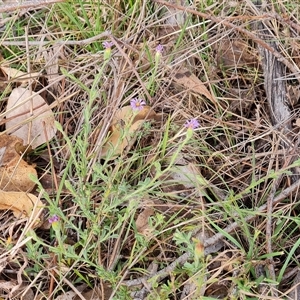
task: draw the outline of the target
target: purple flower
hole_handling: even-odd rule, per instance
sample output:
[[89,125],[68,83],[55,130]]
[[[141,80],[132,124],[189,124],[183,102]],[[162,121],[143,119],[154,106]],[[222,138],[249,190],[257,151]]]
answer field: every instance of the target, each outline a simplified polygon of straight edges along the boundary
[[186,121],[187,122],[183,125],[187,128],[189,128],[193,130],[199,127],[200,125],[200,124],[197,119],[193,118],[195,119],[193,119]]
[[136,98],[133,98],[130,102],[130,104],[133,110],[142,110],[145,105],[146,105],[146,102],[144,100]]
[[158,44],[156,48],[156,53],[158,54],[162,54],[163,50],[163,46],[160,44]]
[[58,216],[56,215],[54,215],[52,216],[48,219],[48,221],[51,225],[52,224],[59,221],[60,220]]
[[106,41],[102,43],[102,44],[105,49],[111,49],[111,47],[115,44],[112,42]]

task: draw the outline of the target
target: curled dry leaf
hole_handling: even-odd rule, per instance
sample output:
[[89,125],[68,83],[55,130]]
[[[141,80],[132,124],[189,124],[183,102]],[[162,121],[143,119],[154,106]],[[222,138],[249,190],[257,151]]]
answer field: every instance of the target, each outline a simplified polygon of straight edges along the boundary
[[27,218],[31,216],[33,219],[37,218],[43,208],[43,204],[37,197],[32,194],[27,193],[23,192],[10,192],[0,191],[0,210],[12,210],[15,217],[18,218]]
[[33,92],[21,87],[19,87],[13,90],[8,100],[6,112],[5,114],[7,119],[6,125],[6,129],[14,135],[20,137],[26,144],[30,144],[34,148],[35,148],[51,139],[55,136],[57,130],[54,124],[55,119],[52,111],[50,107],[39,94]]
[[125,106],[116,112],[109,130],[110,134],[102,149],[101,157],[108,157],[112,159],[121,154],[125,148],[132,145],[135,140],[133,136],[135,132],[139,130],[145,121],[151,119],[155,119],[159,116],[148,106],[143,107],[143,109],[139,111],[134,111],[131,106]]
[[183,67],[184,68],[181,68],[179,72],[176,73],[174,77],[174,81],[188,89],[195,93],[202,95],[203,95],[210,100],[214,102],[214,98],[208,90],[205,85],[197,76],[193,74],[187,69]]
[[[21,154],[24,150],[23,142],[20,138],[3,134],[0,137],[0,152],[3,152],[2,157],[0,161],[0,189],[7,191],[18,191],[29,192],[34,189],[35,184],[29,177],[29,175],[37,176],[37,173],[34,167],[30,165],[22,159]],[[6,149],[3,151],[1,150]]]

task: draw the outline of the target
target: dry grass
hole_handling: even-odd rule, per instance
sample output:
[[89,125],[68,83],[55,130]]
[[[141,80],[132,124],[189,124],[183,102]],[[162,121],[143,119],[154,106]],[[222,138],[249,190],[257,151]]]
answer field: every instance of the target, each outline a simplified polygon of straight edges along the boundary
[[[298,117],[299,83],[294,72],[299,64],[299,9],[298,4],[281,1],[269,3],[267,13],[247,2],[198,2],[184,15],[179,7],[179,23],[170,25],[174,20],[175,5],[165,7],[157,1],[122,1],[93,3],[76,1],[45,8],[8,15],[0,42],[1,55],[10,65],[27,72],[40,72],[38,83],[32,87],[44,97],[54,110],[59,129],[57,136],[50,143],[31,154],[31,161],[37,165],[40,182],[37,189],[47,206],[43,225],[34,231],[25,223],[15,219],[8,211],[3,212],[1,226],[2,231],[0,248],[1,270],[0,296],[5,299],[19,298],[27,293],[29,299],[55,299],[69,291],[81,299],[92,299],[92,292],[100,299],[293,299],[292,291],[298,283],[299,227],[298,208]],[[104,159],[100,154],[114,115],[134,97],[143,98],[156,113],[156,119],[147,121],[135,135],[134,144],[115,159]],[[277,40],[279,50],[273,55],[285,65],[285,81],[291,115],[289,133],[272,123],[272,112],[266,98],[262,60],[258,45],[264,48],[271,40]],[[7,97],[16,83],[3,81],[1,87],[1,112],[5,109]],[[199,119],[200,127],[191,134],[182,125],[191,118]],[[102,41],[114,41],[110,60],[105,60]],[[60,216],[58,228],[48,228],[48,214]],[[258,25],[263,20],[271,30],[270,37],[262,37]],[[162,43],[164,50],[159,63],[155,64],[155,47]],[[196,77],[200,91],[191,86],[192,75]],[[183,183],[183,172],[189,173]],[[201,81],[207,89],[206,98]]]

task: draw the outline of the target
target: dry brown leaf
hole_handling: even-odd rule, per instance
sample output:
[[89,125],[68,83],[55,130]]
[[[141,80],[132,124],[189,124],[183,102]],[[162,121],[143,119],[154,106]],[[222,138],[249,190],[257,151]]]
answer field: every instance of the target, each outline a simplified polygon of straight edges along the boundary
[[214,102],[214,98],[208,90],[205,85],[198,77],[191,73],[188,69],[184,68],[181,68],[180,71],[175,74],[174,79],[177,83],[194,92],[198,94],[203,95],[210,100]]
[[33,219],[37,218],[44,206],[42,202],[38,198],[32,194],[23,192],[10,192],[0,191],[0,210],[12,210],[15,217],[18,218],[32,217]]
[[[101,288],[99,287],[94,287],[94,289],[93,290],[89,290],[82,292],[82,296],[87,300],[92,300],[109,299],[111,294],[112,294],[112,289],[110,285],[106,282],[102,282],[101,284]],[[79,300],[81,299],[78,295],[72,300]]]
[[113,119],[112,124],[110,128],[110,135],[103,147],[101,156],[106,158],[109,152],[110,154],[109,158],[112,159],[119,155],[123,152],[126,147],[131,146],[134,141],[134,133],[139,130],[145,121],[151,119],[155,119],[157,116],[155,112],[148,106],[143,107],[143,109],[137,112],[133,110],[131,106],[126,106],[117,111]]
[[[54,125],[55,118],[50,107],[40,95],[21,87],[19,87],[13,90],[8,100],[6,112],[6,118],[8,119],[6,123],[6,129],[14,135],[20,137],[26,144],[30,144],[34,148],[35,148],[51,139],[55,136],[57,130]],[[45,130],[47,134],[47,139],[45,135]],[[29,118],[32,121],[28,121]]]
[[0,150],[5,149],[0,162],[0,189],[7,191],[16,191],[29,192],[33,190],[35,183],[28,177],[31,175],[37,177],[37,173],[34,167],[23,160],[19,152],[24,152],[23,148],[24,148],[22,139],[14,136],[10,136],[3,133],[0,137]]
[[[15,281],[11,280],[10,281],[0,280],[0,295],[2,296],[7,295],[10,297],[9,299],[15,299],[30,300],[34,299],[34,294],[31,288],[28,289],[28,286],[22,285],[24,284],[20,285]],[[22,298],[16,297],[14,296],[19,295],[22,293]],[[24,291],[26,290],[26,292],[24,295]],[[0,297],[0,300],[4,299]],[[7,299],[9,298],[5,297],[5,299]]]
[[220,282],[216,282],[209,285],[209,286],[205,292],[205,296],[208,297],[210,298],[208,299],[226,299],[228,295],[229,289],[229,284],[228,280],[220,280]]
[[56,300],[72,300],[76,297],[76,293],[72,291],[68,291],[70,292],[66,292],[61,295],[59,295],[59,296],[54,299]]
[[146,236],[148,236],[151,231],[151,229],[149,226],[149,217],[153,216],[154,214],[154,209],[150,206],[148,206],[139,214],[136,220],[136,223],[137,231],[142,234]]
[[38,72],[29,74],[21,71],[14,68],[8,67],[2,65],[1,68],[2,71],[7,75],[9,80],[13,80],[11,81],[22,83],[20,84],[25,85],[27,84],[29,80],[37,78],[39,75],[39,73]]
[[236,67],[243,68],[249,66],[253,66],[258,64],[258,55],[255,50],[250,48],[249,44],[241,40],[234,40],[229,37],[223,39],[218,43],[213,44],[213,48],[216,52],[216,61],[219,67],[223,67],[227,68]]

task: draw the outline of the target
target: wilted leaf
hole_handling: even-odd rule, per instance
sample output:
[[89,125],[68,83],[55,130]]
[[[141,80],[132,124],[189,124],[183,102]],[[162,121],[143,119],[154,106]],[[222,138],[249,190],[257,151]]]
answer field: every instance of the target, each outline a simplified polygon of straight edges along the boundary
[[109,152],[110,154],[110,158],[114,158],[122,153],[126,147],[131,145],[134,141],[134,133],[139,130],[145,121],[149,119],[155,119],[157,116],[155,112],[149,106],[145,106],[142,110],[137,112],[132,109],[131,106],[126,106],[117,111],[115,115],[110,128],[110,135],[103,147],[101,155],[102,157],[106,157]]
[[34,189],[35,184],[29,177],[29,175],[37,176],[37,173],[34,167],[30,165],[22,159],[21,155],[20,150],[23,146],[23,142],[20,138],[3,134],[0,137],[0,152],[3,152],[0,167],[0,189],[7,191],[18,191],[29,192]]
[[21,71],[14,68],[9,67],[1,66],[1,70],[7,75],[9,80],[13,80],[15,82],[20,82],[22,85],[27,84],[30,79],[33,79],[39,76],[39,73],[33,73],[29,74]]
[[207,98],[212,101],[214,101],[213,97],[206,87],[204,83],[196,76],[189,71],[189,70],[185,68],[181,68],[181,70],[175,74],[174,79],[177,83],[194,92],[198,94],[203,95]]
[[[55,136],[57,130],[54,125],[55,118],[50,107],[39,94],[30,91],[21,87],[19,87],[13,90],[8,100],[6,112],[6,118],[8,119],[6,123],[6,128],[16,136],[20,137],[26,144],[30,144],[34,148],[35,148],[51,139]],[[45,132],[48,134],[46,138]]]
[[10,192],[0,191],[0,210],[12,210],[15,217],[20,218],[28,217],[37,218],[44,205],[37,197],[32,194],[27,193],[23,192]]

